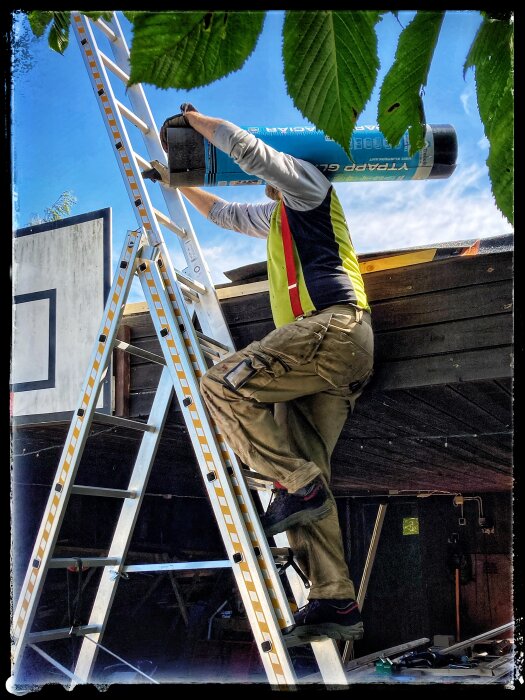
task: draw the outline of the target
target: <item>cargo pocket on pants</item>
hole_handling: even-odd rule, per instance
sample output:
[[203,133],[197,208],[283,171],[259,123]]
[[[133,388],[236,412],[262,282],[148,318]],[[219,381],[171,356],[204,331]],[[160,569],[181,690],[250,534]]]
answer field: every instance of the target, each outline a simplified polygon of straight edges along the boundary
[[290,369],[295,365],[304,365],[312,361],[317,353],[327,331],[332,314],[323,317],[307,318],[279,328],[273,331],[260,341],[260,349],[265,355],[276,358],[282,362]]

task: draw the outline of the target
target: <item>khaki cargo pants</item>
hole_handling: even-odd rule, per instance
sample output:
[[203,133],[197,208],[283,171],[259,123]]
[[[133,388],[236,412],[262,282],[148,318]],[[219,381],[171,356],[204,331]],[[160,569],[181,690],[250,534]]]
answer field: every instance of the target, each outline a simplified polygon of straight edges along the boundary
[[[373,360],[373,334],[369,314],[348,306],[333,306],[323,311],[274,330],[262,339],[233,354],[210,369],[201,380],[201,390],[212,417],[233,449],[245,464],[293,492],[320,475],[328,486],[330,479],[330,459],[348,415],[372,372]],[[356,598],[345,560],[335,501],[329,490],[333,507],[325,518],[305,526],[296,526],[287,531],[290,543],[299,564],[311,581],[310,598]]]

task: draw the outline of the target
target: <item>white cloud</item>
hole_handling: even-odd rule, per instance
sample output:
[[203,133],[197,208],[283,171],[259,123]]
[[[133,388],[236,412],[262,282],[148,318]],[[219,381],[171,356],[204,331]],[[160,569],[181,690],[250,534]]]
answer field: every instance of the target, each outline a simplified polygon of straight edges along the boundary
[[338,193],[345,210],[354,245],[358,253],[386,251],[435,243],[493,236],[512,232],[512,227],[496,207],[486,177],[486,170],[474,164],[469,166],[459,166],[451,178],[445,181],[430,180],[413,182],[367,182],[338,186]]
[[211,276],[214,283],[223,283],[231,281],[223,274],[226,271],[264,260],[266,259],[266,241],[263,239],[252,238],[238,234],[232,234],[238,238],[235,240],[229,236],[224,242],[218,245],[206,246],[203,249],[204,256],[209,267]]
[[489,146],[489,142],[485,135],[477,142],[477,146],[481,149],[484,150],[488,150]]
[[460,95],[460,100],[464,109],[465,112],[469,117],[471,113],[469,103],[472,96],[472,92],[469,90],[467,90]]

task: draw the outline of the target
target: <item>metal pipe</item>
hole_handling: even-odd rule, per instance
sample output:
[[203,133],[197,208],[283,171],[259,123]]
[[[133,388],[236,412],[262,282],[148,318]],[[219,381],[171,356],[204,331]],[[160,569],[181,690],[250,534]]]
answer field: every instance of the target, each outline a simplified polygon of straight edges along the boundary
[[213,620],[216,616],[225,606],[228,602],[227,598],[221,605],[213,614],[209,619],[208,622],[208,630],[207,639],[210,640],[211,638],[211,629]]

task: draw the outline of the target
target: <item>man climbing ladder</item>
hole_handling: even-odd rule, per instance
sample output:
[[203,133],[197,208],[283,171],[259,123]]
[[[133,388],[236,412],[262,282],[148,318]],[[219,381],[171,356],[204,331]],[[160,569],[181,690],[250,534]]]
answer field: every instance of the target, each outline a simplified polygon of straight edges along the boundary
[[[161,142],[167,152],[168,128],[191,127],[232,158],[243,170],[264,180],[270,203],[256,205],[231,203],[198,188],[179,187],[184,196],[207,218],[223,227],[268,240],[268,272],[272,312],[276,330],[215,365],[201,380],[202,394],[213,419],[228,438],[230,445],[247,465],[274,481],[274,497],[261,521],[268,536],[286,531],[295,556],[311,581],[309,604],[297,613],[295,635],[325,634],[336,639],[354,639],[362,636],[363,626],[344,555],[335,501],[329,487],[330,458],[350,410],[373,372],[373,334],[364,286],[342,207],[330,182],[314,165],[274,150],[252,134],[226,121],[202,115],[190,104],[181,105],[182,113],[166,120],[161,129]],[[167,170],[156,161],[154,169],[143,176],[168,182]]]

